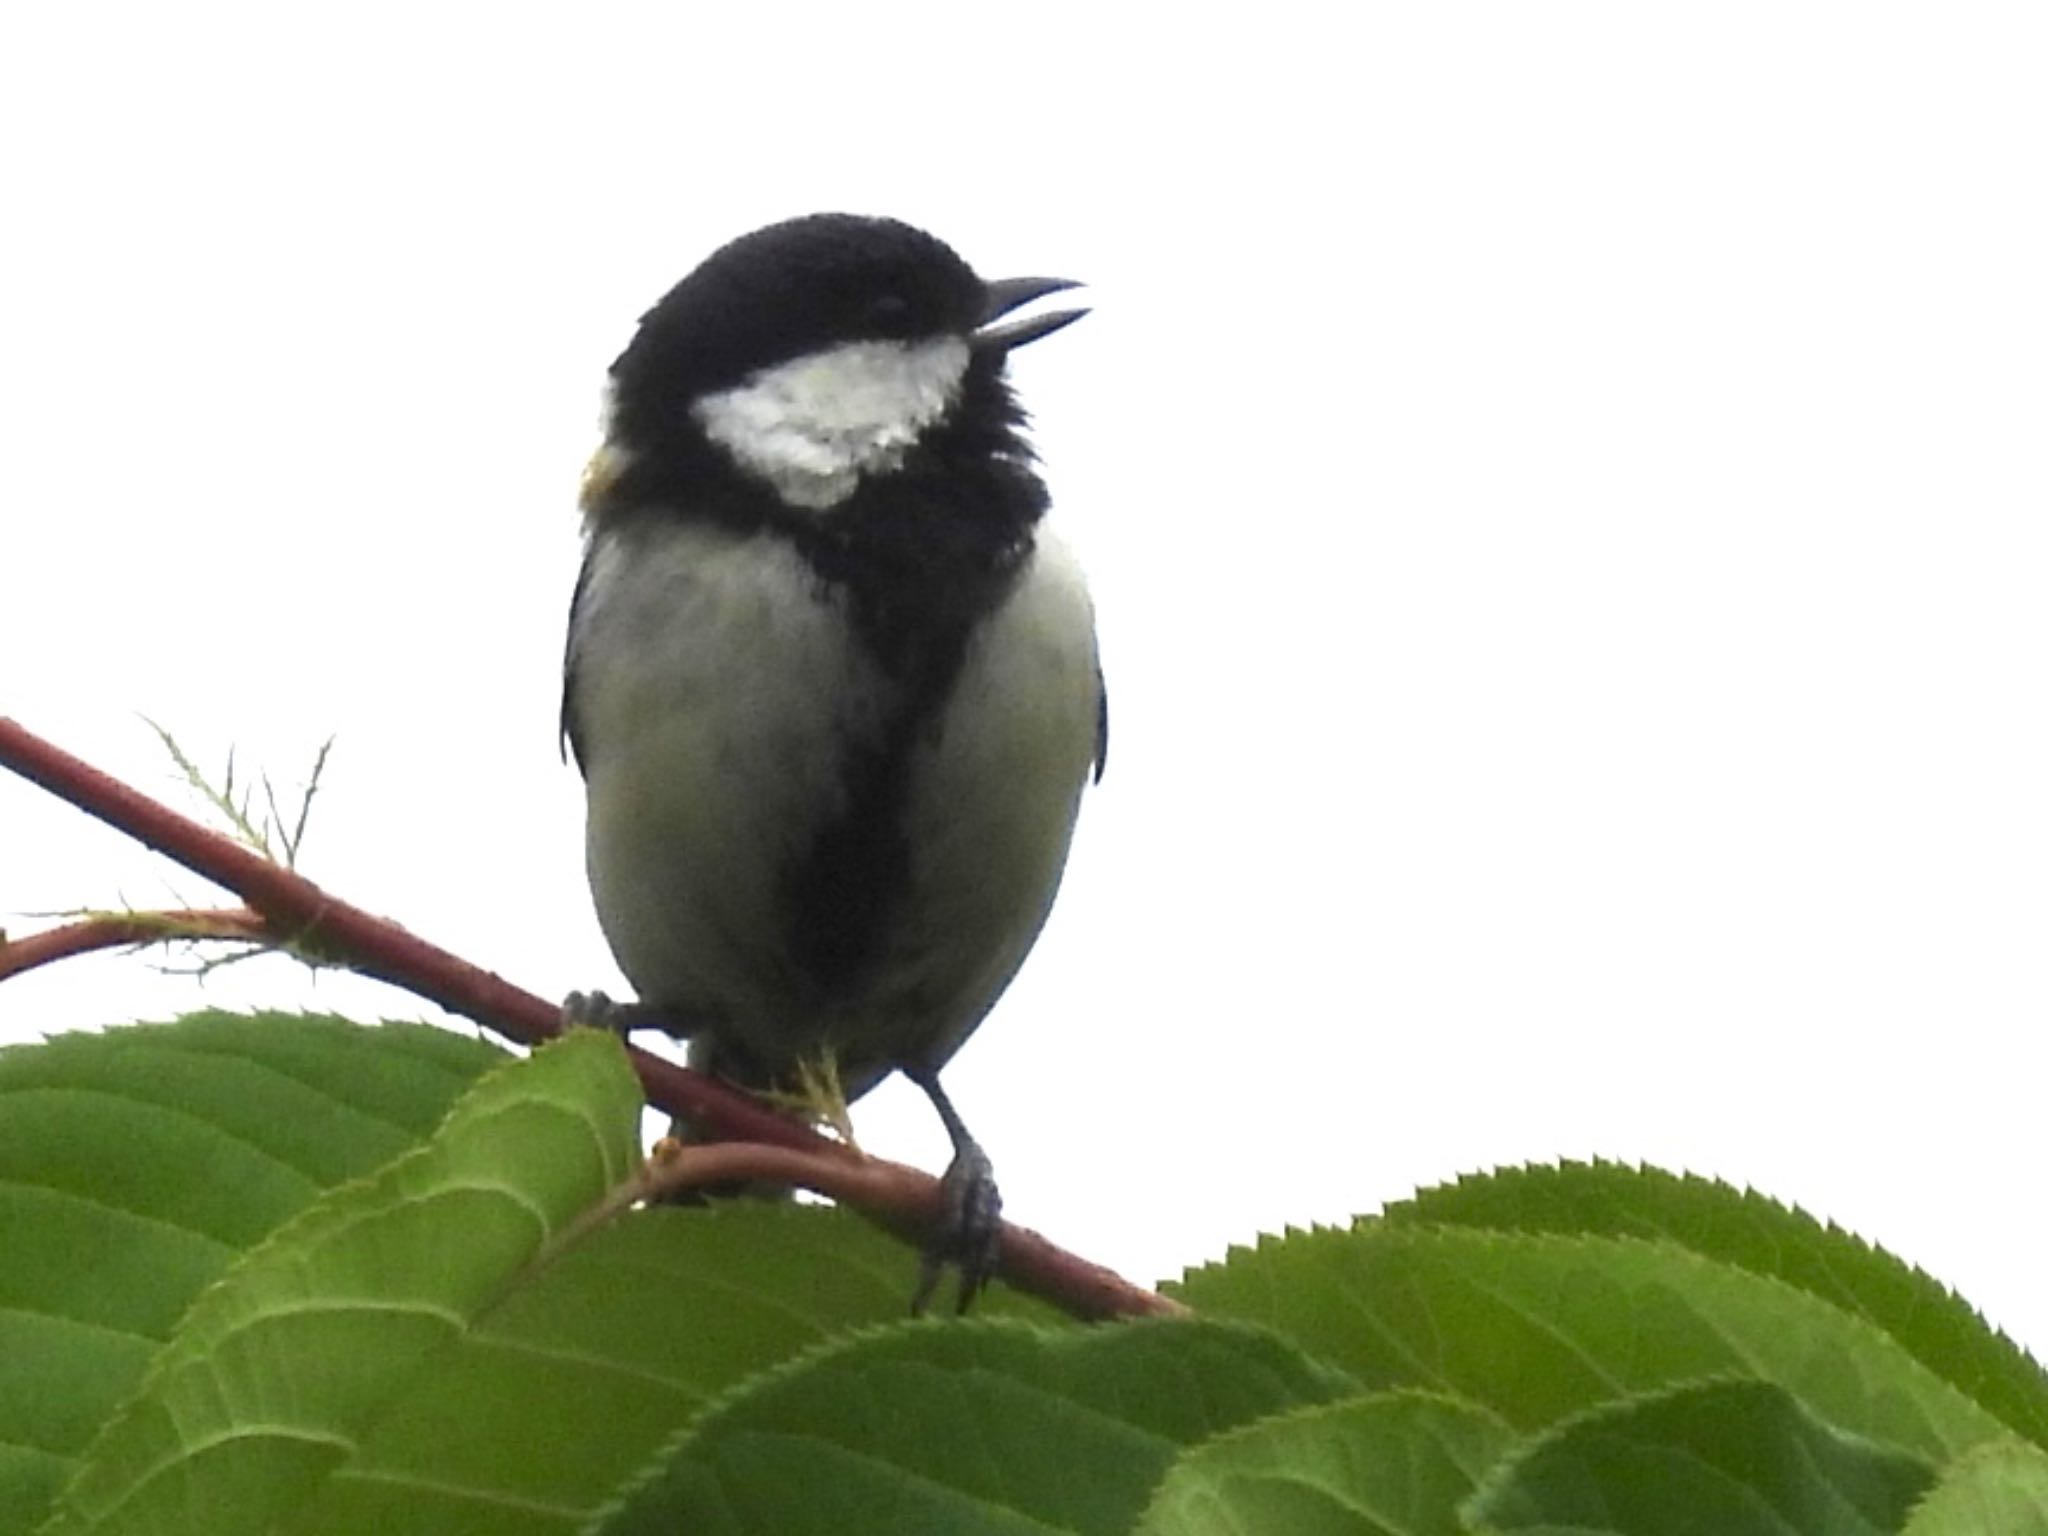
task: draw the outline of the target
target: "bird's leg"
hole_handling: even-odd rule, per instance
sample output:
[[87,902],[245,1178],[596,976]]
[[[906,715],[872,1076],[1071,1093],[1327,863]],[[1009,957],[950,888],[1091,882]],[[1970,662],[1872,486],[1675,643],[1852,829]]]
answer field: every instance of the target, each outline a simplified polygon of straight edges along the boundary
[[945,1267],[955,1266],[960,1272],[957,1312],[964,1314],[994,1273],[998,1254],[1002,1204],[990,1159],[969,1132],[939,1083],[936,1069],[905,1069],[905,1075],[925,1093],[943,1121],[955,1153],[941,1181],[943,1208],[940,1224],[924,1251],[920,1283],[912,1302],[913,1315],[921,1314],[933,1296]]

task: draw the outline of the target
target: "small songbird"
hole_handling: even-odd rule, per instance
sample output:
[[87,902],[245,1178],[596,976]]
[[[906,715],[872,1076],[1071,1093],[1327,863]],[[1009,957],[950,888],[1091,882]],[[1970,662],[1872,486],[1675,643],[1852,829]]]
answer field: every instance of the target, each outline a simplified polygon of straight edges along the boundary
[[896,220],[827,213],[768,226],[720,248],[654,305],[611,370],[607,435],[585,483],[586,550],[569,621],[562,727],[587,783],[587,868],[602,928],[646,1019],[691,1037],[691,1064],[750,1087],[792,1089],[811,1067],[834,1069],[849,1101],[899,1069],[928,1095],[953,1141],[944,1230],[927,1255],[920,1307],[946,1263],[960,1267],[962,1309],[991,1272],[1001,1209],[989,1162],[939,1086],[938,1072],[996,1003],[1034,943],[1057,891],[1084,786],[1105,761],[1107,717],[1090,601],[1076,561],[1040,522],[1048,503],[1004,368],[1010,351],[1079,319],[1079,308],[1002,319],[1075,283],[1047,277],[984,281],[942,241]]

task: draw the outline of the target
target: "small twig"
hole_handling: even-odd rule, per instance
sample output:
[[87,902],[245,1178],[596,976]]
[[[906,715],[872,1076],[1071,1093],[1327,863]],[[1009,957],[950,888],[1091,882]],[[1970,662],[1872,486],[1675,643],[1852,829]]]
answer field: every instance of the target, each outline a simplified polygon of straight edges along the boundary
[[271,945],[284,943],[260,915],[246,908],[216,908],[94,914],[64,926],[20,938],[0,938],[0,981],[61,959],[110,948],[141,945],[162,941],[221,939]]
[[[0,767],[7,768],[241,897],[261,922],[265,936],[391,983],[522,1043],[535,1045],[561,1032],[559,1007],[328,893],[290,869],[164,806],[32,733],[11,719],[0,716]],[[866,1157],[773,1112],[726,1085],[629,1046],[629,1054],[651,1104],[726,1139],[689,1150],[693,1179],[759,1178],[799,1184],[838,1199],[888,1229],[919,1242],[938,1227],[942,1205],[938,1181],[920,1171]],[[1002,1230],[1000,1273],[1009,1282],[1083,1318],[1154,1315],[1178,1305],[1056,1246],[1029,1229],[1006,1224]]]
[[248,795],[246,791],[238,803],[235,794],[235,760],[233,747],[229,748],[221,784],[217,788],[183,749],[167,728],[144,716],[144,721],[156,735],[189,788],[211,805],[232,828],[241,842],[266,858],[273,857],[264,828],[253,822],[248,813]]
[[[293,826],[289,834],[283,834],[281,817],[278,821],[284,845],[284,861],[287,867],[295,868],[307,827],[312,803],[320,787],[320,783],[329,756],[335,740],[331,735],[319,748],[302,793],[299,809]],[[271,796],[272,816],[278,818],[274,792]],[[266,776],[266,792],[271,787]]]

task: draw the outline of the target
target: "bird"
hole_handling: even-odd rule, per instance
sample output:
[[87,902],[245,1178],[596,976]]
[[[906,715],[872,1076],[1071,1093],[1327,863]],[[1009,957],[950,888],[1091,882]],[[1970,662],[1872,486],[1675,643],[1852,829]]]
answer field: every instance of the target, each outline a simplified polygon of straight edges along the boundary
[[899,1071],[928,1097],[952,1141],[940,1228],[927,1249],[912,1310],[923,1311],[943,1272],[957,1269],[962,1313],[994,1272],[1002,1206],[991,1163],[940,1084],[940,1071],[996,1004],[1035,943],[1059,888],[1081,800],[1107,762],[1108,711],[1090,594],[1075,555],[1044,521],[1050,502],[1005,365],[1013,351],[1063,329],[1088,311],[1026,307],[1082,285],[1045,276],[984,280],[940,238],[893,218],[826,212],[768,225],[717,248],[647,311],[609,372],[604,437],[583,483],[584,554],[571,605],[564,669],[561,734],[586,783],[586,867],[601,930],[637,998],[628,1017],[688,1038],[690,1065],[751,1089],[786,1092],[823,1066],[851,1101]]

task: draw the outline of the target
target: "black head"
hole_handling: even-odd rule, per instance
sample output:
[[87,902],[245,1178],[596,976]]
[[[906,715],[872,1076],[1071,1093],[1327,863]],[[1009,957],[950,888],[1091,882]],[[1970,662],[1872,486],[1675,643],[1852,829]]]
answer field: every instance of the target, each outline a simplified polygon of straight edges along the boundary
[[839,343],[875,339],[906,340],[971,329],[980,316],[982,284],[970,267],[942,242],[906,224],[887,219],[823,213],[775,224],[738,238],[713,253],[643,316],[637,335],[611,371],[622,393],[659,384],[689,397],[735,384],[752,371]]
[[655,435],[703,395],[734,386],[758,370],[843,343],[880,340],[915,341],[948,334],[974,338],[978,352],[994,356],[1048,333],[1083,313],[1069,310],[979,332],[975,328],[1037,297],[1076,285],[1061,279],[1021,279],[985,283],[947,244],[920,230],[893,219],[832,213],[787,220],[746,234],[715,251],[643,316],[634,339],[612,366],[615,420],[632,437]]

